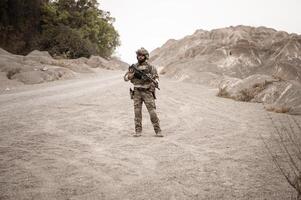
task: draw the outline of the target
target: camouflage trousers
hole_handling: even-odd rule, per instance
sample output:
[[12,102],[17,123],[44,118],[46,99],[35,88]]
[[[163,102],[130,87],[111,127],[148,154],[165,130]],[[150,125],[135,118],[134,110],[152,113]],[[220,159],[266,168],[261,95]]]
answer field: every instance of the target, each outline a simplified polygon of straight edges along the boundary
[[142,130],[142,104],[144,103],[149,113],[152,124],[154,128],[154,131],[157,133],[161,131],[159,121],[159,119],[157,115],[156,110],[155,100],[151,91],[147,90],[142,90],[135,88],[134,91],[134,99],[133,97],[134,103],[135,123],[135,129],[136,133],[140,133]]

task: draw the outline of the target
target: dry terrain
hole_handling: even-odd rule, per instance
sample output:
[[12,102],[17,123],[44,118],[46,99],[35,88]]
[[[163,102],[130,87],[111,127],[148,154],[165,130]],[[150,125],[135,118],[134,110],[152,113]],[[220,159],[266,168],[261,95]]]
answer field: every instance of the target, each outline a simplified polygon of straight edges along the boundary
[[[285,112],[292,114],[301,114],[301,35],[279,31],[271,28],[263,27],[255,27],[239,25],[216,29],[210,31],[202,30],[198,30],[193,34],[178,40],[171,39],[161,46],[152,51],[150,59],[151,63],[158,67],[159,71],[166,76],[179,80],[183,80],[195,83],[199,83],[219,87],[229,94],[230,97],[236,100],[253,101],[269,104],[270,110]],[[258,82],[259,79],[269,82],[273,77],[280,81],[265,84],[260,90],[245,98],[236,98],[242,94],[250,94],[250,91],[254,91],[254,82],[259,85],[265,82]]]
[[[158,92],[157,108],[163,131],[166,136],[162,138],[155,138],[145,107],[143,124],[144,130],[142,137],[136,138],[131,136],[134,129],[133,118],[133,106],[128,94],[129,85],[122,80],[122,71],[104,71],[100,74],[90,74],[81,79],[63,80],[35,85],[25,85],[10,91],[1,90],[0,99],[0,199],[5,200],[33,199],[37,200],[52,199],[60,200],[71,199],[135,200],[148,199],[180,200],[189,199],[258,199],[281,200],[290,198],[292,190],[274,166],[263,145],[260,135],[269,140],[274,130],[262,104],[238,102],[229,99],[216,97],[217,89],[191,83],[185,83],[162,78],[160,85],[162,90]],[[286,114],[268,113],[277,121],[286,119]],[[300,116],[290,116],[300,121]]]

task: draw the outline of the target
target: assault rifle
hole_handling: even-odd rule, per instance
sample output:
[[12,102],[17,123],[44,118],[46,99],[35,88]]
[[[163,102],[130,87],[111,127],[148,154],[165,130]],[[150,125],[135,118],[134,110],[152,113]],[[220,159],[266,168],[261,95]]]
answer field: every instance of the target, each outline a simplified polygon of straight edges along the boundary
[[139,75],[143,80],[150,80],[153,84],[154,82],[155,89],[156,87],[159,91],[160,89],[158,85],[158,82],[151,77],[149,77],[151,76],[145,73],[140,70],[134,65],[134,64],[130,66],[130,69],[134,69],[132,70]]

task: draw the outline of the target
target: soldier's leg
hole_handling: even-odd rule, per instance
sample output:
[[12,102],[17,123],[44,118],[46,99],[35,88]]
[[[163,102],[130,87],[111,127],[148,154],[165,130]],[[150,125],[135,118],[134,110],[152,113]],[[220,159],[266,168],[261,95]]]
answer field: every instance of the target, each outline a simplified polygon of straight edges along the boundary
[[135,120],[134,118],[135,122],[135,132],[141,134],[142,130],[142,101],[141,92],[135,90],[134,97],[134,106]]
[[143,97],[144,97],[143,99],[149,113],[151,121],[153,125],[155,132],[157,133],[161,132],[160,123],[159,119],[156,112],[156,107],[154,98],[151,92],[145,92]]

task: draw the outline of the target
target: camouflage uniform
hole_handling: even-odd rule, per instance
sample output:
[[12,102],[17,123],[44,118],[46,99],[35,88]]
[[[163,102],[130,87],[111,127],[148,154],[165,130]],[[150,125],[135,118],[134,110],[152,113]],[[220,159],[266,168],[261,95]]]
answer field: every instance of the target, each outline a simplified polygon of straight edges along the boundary
[[[130,67],[128,72],[125,74],[124,79],[126,81],[130,80],[131,82],[134,86],[134,91],[133,98],[134,102],[135,124],[135,135],[133,136],[140,136],[142,131],[142,104],[144,103],[150,115],[150,118],[154,128],[156,135],[162,137],[161,132],[160,124],[159,123],[159,119],[156,112],[155,97],[155,88],[153,84],[150,80],[144,80],[134,75],[131,79],[128,78],[128,74],[131,73],[131,67]],[[158,80],[158,74],[156,68],[148,63],[147,61],[146,61],[142,63],[138,63],[134,66],[146,74],[150,75],[153,79]]]

